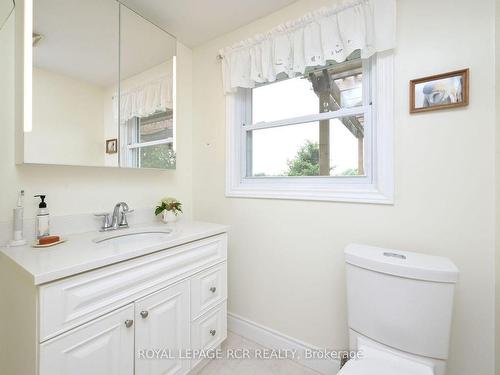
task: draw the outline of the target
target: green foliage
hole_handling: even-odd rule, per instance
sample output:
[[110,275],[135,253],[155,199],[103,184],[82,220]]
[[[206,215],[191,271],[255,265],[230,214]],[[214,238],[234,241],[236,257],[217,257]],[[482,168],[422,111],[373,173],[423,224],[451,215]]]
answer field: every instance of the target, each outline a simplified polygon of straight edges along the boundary
[[[295,158],[287,162],[289,169],[285,174],[289,176],[320,176],[319,153],[319,144],[308,140],[299,150],[296,155]],[[358,169],[354,168],[349,168],[340,173],[334,174],[338,176],[358,176],[359,174]],[[332,171],[336,169],[335,165],[332,169]]]
[[352,168],[344,170],[341,174],[338,175],[343,176],[359,176],[358,169]]
[[176,216],[180,211],[182,214],[182,203],[177,200],[178,199],[172,198],[165,198],[161,200],[160,205],[157,206],[155,210],[155,215],[159,215],[160,214],[164,211],[172,211]]
[[175,169],[176,165],[176,154],[167,144],[161,145],[145,147],[140,150],[141,154],[141,168],[152,168],[171,169]]
[[319,176],[320,172],[319,157],[319,144],[308,140],[299,150],[295,158],[287,162],[289,169],[287,173],[288,176]]

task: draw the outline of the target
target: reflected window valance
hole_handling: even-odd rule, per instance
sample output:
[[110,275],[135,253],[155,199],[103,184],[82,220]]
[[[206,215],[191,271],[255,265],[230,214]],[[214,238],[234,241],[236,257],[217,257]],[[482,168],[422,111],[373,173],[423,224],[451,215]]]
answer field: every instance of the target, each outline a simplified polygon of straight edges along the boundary
[[[120,122],[123,124],[135,117],[146,117],[154,114],[158,112],[166,111],[173,108],[172,89],[172,79],[168,76],[164,76],[151,81],[136,87],[127,89],[121,93],[120,108]],[[119,118],[117,111],[118,105],[116,102],[118,97],[114,95],[113,100],[113,107],[115,110],[115,119]]]
[[221,50],[224,87],[225,93],[234,93],[238,87],[252,88],[259,84],[275,81],[280,74],[292,77],[303,74],[307,67],[321,66],[326,65],[329,61],[342,62],[355,50],[360,50],[362,58],[367,58],[378,52],[389,50],[395,48],[396,12],[396,0],[356,0],[331,8],[324,8],[305,15],[299,19],[285,23],[264,34],[260,34]]

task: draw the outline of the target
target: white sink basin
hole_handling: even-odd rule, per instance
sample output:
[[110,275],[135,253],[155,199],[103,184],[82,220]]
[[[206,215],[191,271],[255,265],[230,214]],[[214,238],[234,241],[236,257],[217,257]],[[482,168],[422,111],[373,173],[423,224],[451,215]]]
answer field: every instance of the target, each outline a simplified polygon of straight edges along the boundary
[[107,243],[140,242],[144,242],[149,244],[156,242],[163,242],[170,239],[172,235],[172,229],[163,229],[159,230],[151,229],[146,229],[139,231],[132,231],[134,232],[126,231],[122,232],[118,230],[118,231],[109,233],[100,237],[93,239],[93,243],[99,244],[109,242]]

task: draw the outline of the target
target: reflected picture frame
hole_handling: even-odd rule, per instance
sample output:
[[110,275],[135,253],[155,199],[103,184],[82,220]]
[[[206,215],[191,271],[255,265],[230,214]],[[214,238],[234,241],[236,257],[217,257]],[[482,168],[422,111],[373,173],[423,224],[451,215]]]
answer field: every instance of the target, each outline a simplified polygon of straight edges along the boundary
[[106,154],[116,154],[118,151],[118,144],[117,146],[118,140],[116,139],[109,139],[107,140],[106,141]]
[[468,68],[445,73],[434,75],[412,80],[411,79],[409,87],[410,107],[410,113],[416,113],[463,107],[469,105],[469,77],[470,73]]

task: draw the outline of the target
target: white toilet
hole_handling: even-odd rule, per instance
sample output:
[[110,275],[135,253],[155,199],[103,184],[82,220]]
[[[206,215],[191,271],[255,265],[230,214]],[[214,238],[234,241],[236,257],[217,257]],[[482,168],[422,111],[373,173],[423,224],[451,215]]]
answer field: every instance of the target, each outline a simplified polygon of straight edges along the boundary
[[361,245],[349,245],[345,251],[346,264],[348,321],[351,350],[360,350],[360,358],[349,360],[338,374],[345,375],[444,375],[448,355],[454,288],[458,278],[458,269],[449,259],[410,252],[391,250]]

